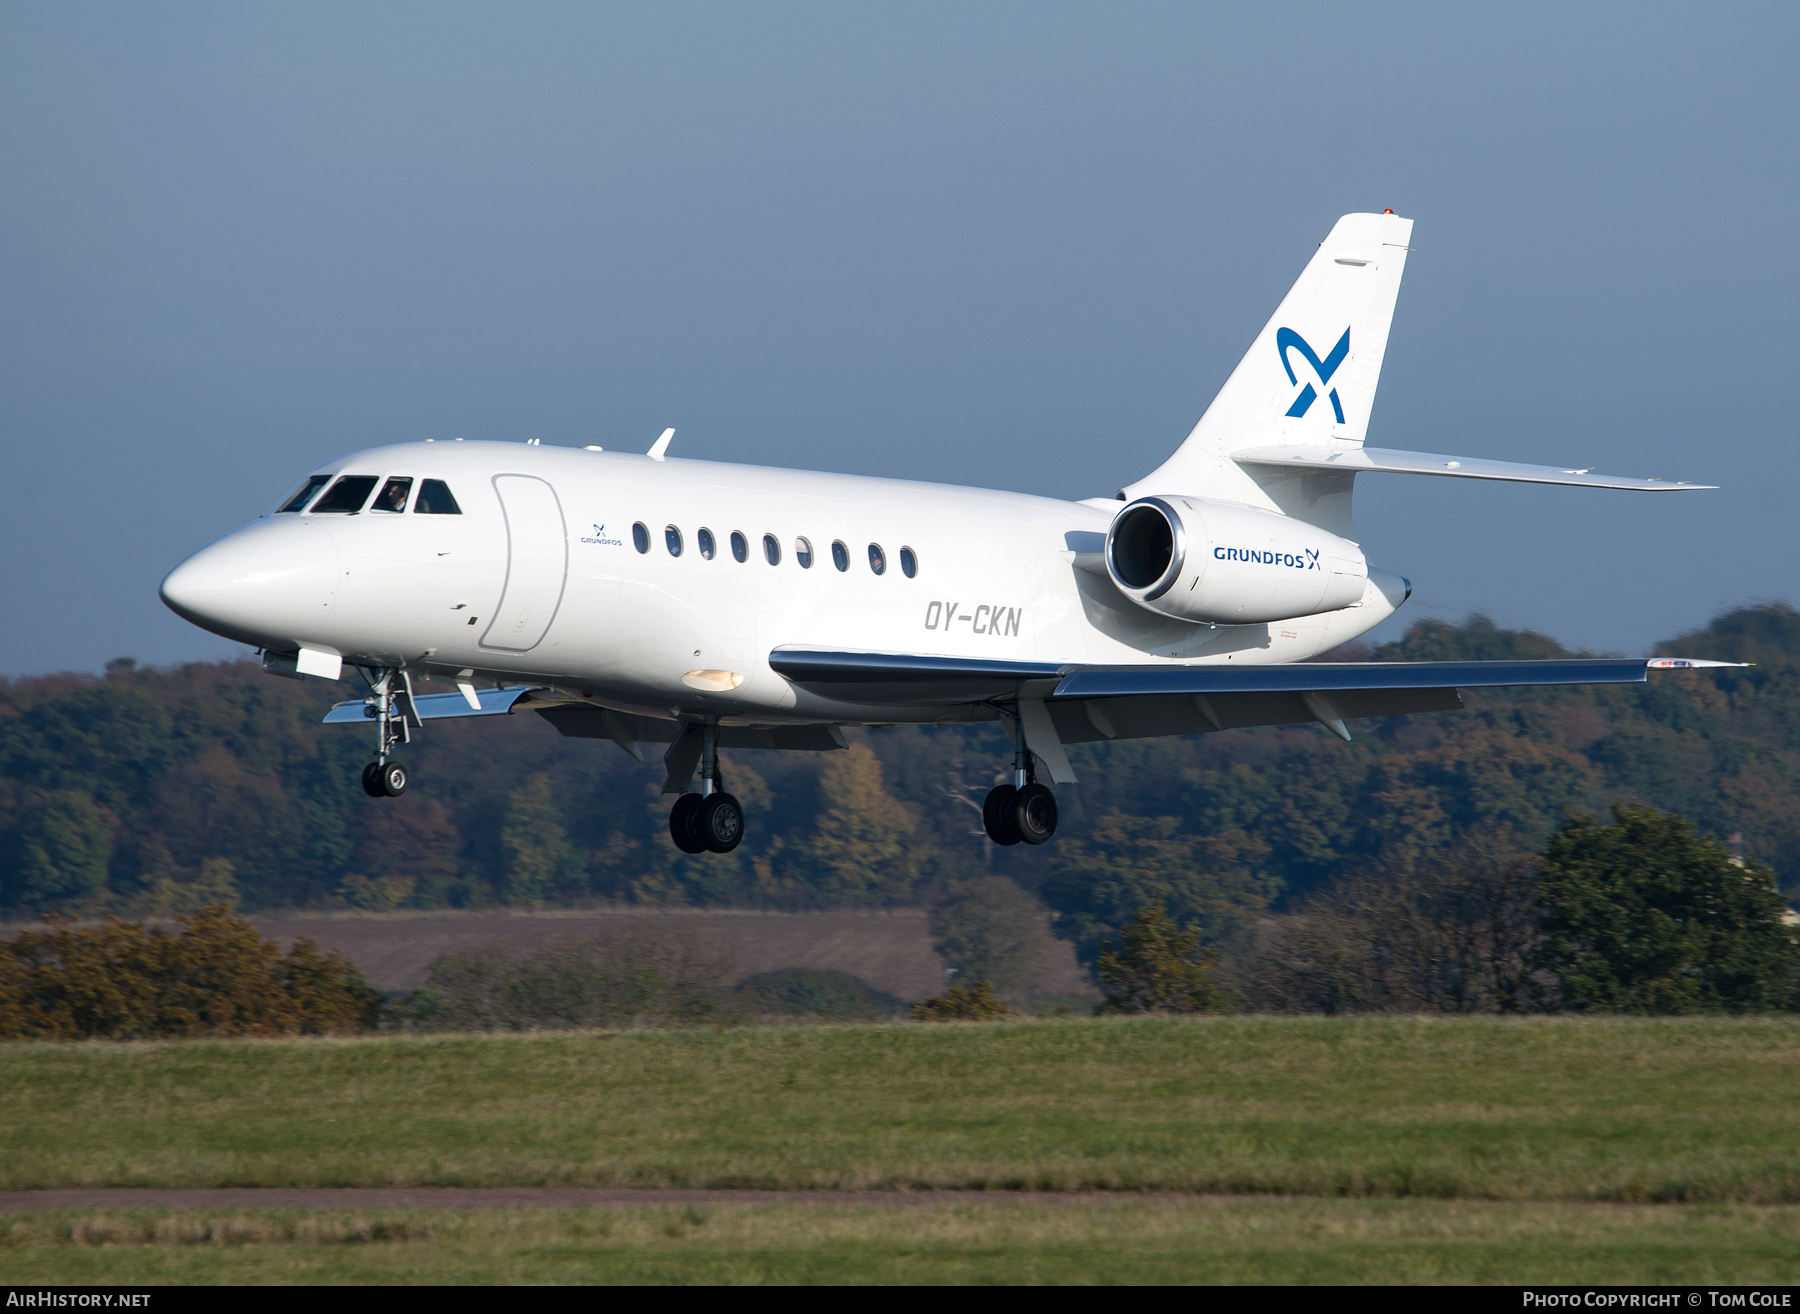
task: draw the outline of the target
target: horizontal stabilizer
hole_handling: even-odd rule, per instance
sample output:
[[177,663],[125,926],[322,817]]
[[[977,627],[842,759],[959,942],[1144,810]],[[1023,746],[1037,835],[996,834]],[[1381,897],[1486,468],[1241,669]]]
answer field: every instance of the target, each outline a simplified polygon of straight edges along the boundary
[[1343,473],[1393,473],[1642,491],[1690,491],[1717,487],[1676,481],[1595,475],[1585,470],[1377,448],[1332,449],[1316,446],[1262,446],[1232,452],[1232,461],[1243,464],[1325,470]]

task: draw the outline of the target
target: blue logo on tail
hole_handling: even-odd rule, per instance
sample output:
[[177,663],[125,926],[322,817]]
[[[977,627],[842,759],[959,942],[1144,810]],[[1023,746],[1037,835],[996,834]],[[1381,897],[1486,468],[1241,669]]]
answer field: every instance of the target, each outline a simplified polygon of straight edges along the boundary
[[[1290,383],[1296,385],[1299,381],[1289,358],[1290,349],[1298,350],[1315,372],[1320,388],[1327,387],[1337,369],[1348,356],[1351,330],[1347,327],[1330,354],[1322,360],[1302,337],[1291,329],[1284,327],[1278,330],[1276,344]],[[1289,418],[1305,416],[1319,394],[1309,381],[1286,413]],[[1338,424],[1345,423],[1345,416],[1336,388],[1330,388],[1329,398]]]

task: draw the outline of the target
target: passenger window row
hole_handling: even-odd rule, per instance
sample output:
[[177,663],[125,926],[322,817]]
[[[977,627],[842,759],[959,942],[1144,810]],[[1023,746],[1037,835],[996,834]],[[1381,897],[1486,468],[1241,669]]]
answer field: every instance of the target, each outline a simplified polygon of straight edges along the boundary
[[[401,514],[406,512],[414,481],[412,477],[390,477],[383,483],[378,476],[345,476],[338,478],[324,494],[313,500],[331,479],[329,475],[313,475],[278,508],[278,513],[301,512],[311,503],[312,514],[354,514],[366,509],[372,513]],[[440,479],[421,480],[418,496],[412,508],[415,514],[460,514],[460,508],[446,483]],[[369,499],[378,482],[382,489],[370,504]]]
[[[811,540],[801,535],[793,540],[793,559],[803,569],[810,569],[816,558]],[[763,558],[773,567],[781,564],[784,548],[775,534],[762,535],[761,546]],[[679,557],[683,554],[685,542],[682,530],[673,524],[665,526],[663,533],[664,544],[669,556]],[[712,560],[716,554],[716,538],[710,528],[702,527],[696,531],[695,540],[698,553],[703,559]],[[729,536],[730,553],[736,562],[745,563],[749,558],[749,539],[740,531],[732,531]],[[651,552],[652,534],[645,522],[636,522],[632,530],[634,546],[641,555]],[[888,559],[880,544],[869,543],[867,553],[870,570],[877,575],[885,574]],[[850,551],[844,542],[837,540],[831,544],[831,559],[838,572],[847,572],[850,567]],[[916,577],[918,567],[916,554],[910,546],[901,546],[898,556],[902,572],[908,579]]]

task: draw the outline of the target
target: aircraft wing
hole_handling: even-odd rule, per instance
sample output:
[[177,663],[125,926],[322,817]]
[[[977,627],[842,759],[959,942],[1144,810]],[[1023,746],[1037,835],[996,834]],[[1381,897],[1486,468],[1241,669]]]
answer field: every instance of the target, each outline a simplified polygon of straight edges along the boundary
[[1197,733],[1257,726],[1319,722],[1346,738],[1345,719],[1462,708],[1459,688],[1644,682],[1650,669],[1723,666],[1733,663],[1678,659],[1611,658],[1462,662],[1299,663],[1272,665],[1090,665],[1000,661],[780,648],[770,655],[771,668],[812,693],[846,702],[933,705],[1006,699],[1042,700],[1063,743]]
[[[522,685],[502,689],[487,689],[476,691],[479,707],[471,707],[461,692],[418,695],[413,697],[412,704],[420,720],[496,715],[509,713],[515,703],[531,692]],[[336,703],[321,721],[326,724],[363,722],[377,717],[374,708],[363,698]]]

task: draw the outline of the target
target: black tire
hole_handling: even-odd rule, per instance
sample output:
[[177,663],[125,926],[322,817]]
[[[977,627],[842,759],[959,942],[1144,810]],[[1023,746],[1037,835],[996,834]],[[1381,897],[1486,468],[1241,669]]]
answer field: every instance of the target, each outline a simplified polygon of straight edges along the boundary
[[398,797],[404,794],[410,782],[409,772],[405,765],[397,761],[390,760],[381,768],[377,779],[383,794],[388,797]]
[[1004,846],[1018,845],[1022,838],[1012,804],[1017,792],[1013,785],[1004,784],[994,788],[986,797],[983,807],[983,822],[986,833],[997,844]]
[[361,777],[361,785],[366,794],[374,798],[383,798],[387,795],[382,787],[380,778],[381,764],[377,762],[372,762],[364,766]]
[[721,792],[705,797],[699,808],[694,812],[690,826],[697,838],[703,840],[707,849],[715,853],[727,853],[736,848],[744,836],[745,826],[741,805],[731,794]]
[[1053,792],[1042,784],[1032,783],[1019,790],[1012,802],[1011,810],[1015,821],[1015,831],[1025,843],[1039,845],[1050,839],[1056,830],[1058,818],[1058,808]]
[[696,854],[705,851],[706,845],[694,831],[693,824],[694,814],[704,800],[699,794],[685,793],[677,799],[671,810],[669,824],[671,839],[683,853]]

